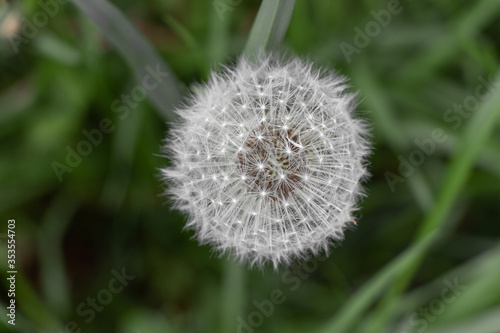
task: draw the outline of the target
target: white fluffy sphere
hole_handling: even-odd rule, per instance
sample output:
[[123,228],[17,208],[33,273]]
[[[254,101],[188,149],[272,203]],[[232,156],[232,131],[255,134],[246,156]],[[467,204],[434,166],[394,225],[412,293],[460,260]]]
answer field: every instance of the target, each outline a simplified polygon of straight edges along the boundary
[[165,149],[172,162],[172,166],[161,170],[168,184],[168,192],[174,200],[177,208],[190,214],[186,227],[194,230],[201,244],[209,243],[222,253],[229,251],[238,258],[260,266],[269,261],[276,267],[281,263],[288,264],[291,259],[317,253],[322,250],[328,252],[331,245],[343,239],[345,228],[354,224],[352,216],[361,189],[360,182],[367,173],[364,161],[370,149],[365,139],[366,129],[362,121],[352,116],[355,108],[354,94],[348,92],[344,78],[331,73],[315,70],[310,63],[297,59],[282,61],[272,56],[261,55],[254,61],[240,59],[234,68],[227,68],[221,73],[213,73],[207,85],[198,91],[184,108],[177,110],[181,120],[172,130],[165,143]]

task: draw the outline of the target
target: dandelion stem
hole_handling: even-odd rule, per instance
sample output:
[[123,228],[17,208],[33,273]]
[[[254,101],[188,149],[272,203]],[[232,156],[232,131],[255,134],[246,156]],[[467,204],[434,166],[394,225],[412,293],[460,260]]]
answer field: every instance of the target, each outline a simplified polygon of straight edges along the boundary
[[241,315],[244,309],[245,291],[244,287],[245,283],[245,277],[244,266],[230,259],[225,262],[224,273],[224,278],[222,292],[222,309],[221,313],[222,317],[222,328],[221,332],[235,332],[237,328],[237,317]]

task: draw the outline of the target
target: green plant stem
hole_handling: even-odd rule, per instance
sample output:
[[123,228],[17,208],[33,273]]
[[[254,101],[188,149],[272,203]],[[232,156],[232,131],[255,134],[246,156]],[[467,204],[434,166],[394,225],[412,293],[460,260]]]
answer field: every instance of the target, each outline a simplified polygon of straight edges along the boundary
[[[261,50],[278,47],[280,45],[288,27],[293,10],[295,0],[264,0],[261,5],[259,11],[252,27],[244,53],[245,56],[250,58],[254,56]],[[226,265],[223,298],[224,299],[222,312],[224,315],[222,319],[223,328],[227,330],[234,330],[237,316],[243,308],[243,300],[245,296],[244,290],[244,284],[245,272],[242,266],[229,260]]]
[[221,314],[222,328],[223,326],[222,332],[232,332],[236,331],[237,321],[237,317],[241,315],[244,309],[245,287],[245,267],[238,263],[228,259],[225,263],[223,288],[222,293],[222,309]]

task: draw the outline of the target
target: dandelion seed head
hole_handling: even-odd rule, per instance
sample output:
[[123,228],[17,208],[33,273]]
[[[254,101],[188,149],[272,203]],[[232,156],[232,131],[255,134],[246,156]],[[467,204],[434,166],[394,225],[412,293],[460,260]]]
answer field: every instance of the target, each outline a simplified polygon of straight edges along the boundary
[[184,108],[176,110],[182,120],[171,130],[165,149],[172,161],[172,166],[161,170],[168,185],[167,193],[173,198],[177,208],[189,214],[187,228],[194,230],[200,243],[210,244],[221,253],[230,252],[239,259],[259,267],[270,261],[275,269],[281,264],[288,264],[294,259],[329,251],[332,244],[343,240],[345,228],[353,225],[351,218],[357,208],[356,201],[362,193],[360,183],[367,176],[366,160],[369,150],[364,123],[353,115],[356,106],[354,94],[348,91],[345,78],[332,73],[316,70],[310,63],[297,59],[283,61],[268,55],[260,55],[257,60],[251,62],[241,58],[233,68],[226,68],[222,73],[213,73],[205,88],[196,93]]

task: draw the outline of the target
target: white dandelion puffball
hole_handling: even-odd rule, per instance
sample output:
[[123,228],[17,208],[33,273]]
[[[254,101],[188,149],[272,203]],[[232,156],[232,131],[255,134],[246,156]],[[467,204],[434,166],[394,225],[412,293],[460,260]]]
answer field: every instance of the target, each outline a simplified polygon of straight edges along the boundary
[[164,148],[173,165],[161,170],[168,184],[167,192],[174,200],[177,208],[190,214],[186,228],[195,230],[195,235],[201,244],[211,244],[222,253],[229,252],[252,266],[272,262],[275,269],[282,263],[289,264],[291,260],[324,251],[328,253],[330,245],[343,239],[345,228],[355,225],[351,215],[356,208],[356,199],[361,193],[360,181],[366,176],[365,159],[369,151],[369,145],[365,139],[367,131],[362,121],[353,117],[355,94],[347,92],[345,78],[313,68],[311,64],[299,59],[285,61],[269,55],[260,55],[254,62],[241,58],[233,68],[227,68],[221,73],[214,73],[206,86],[196,92],[184,108],[177,110],[181,120],[171,131]]

